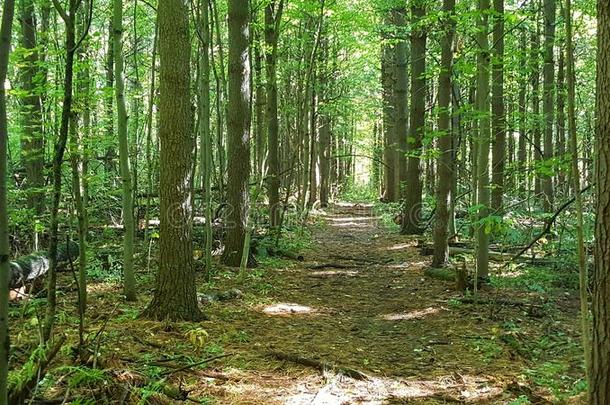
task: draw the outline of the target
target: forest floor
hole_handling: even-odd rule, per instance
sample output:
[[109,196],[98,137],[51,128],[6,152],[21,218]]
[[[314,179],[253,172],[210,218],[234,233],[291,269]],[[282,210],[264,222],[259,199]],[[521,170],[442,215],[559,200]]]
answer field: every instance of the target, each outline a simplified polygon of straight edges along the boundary
[[[309,229],[312,243],[303,252],[304,262],[268,258],[241,283],[230,269],[222,270],[211,285],[217,292],[238,288],[244,294],[233,299],[209,303],[203,308],[211,320],[200,323],[160,323],[138,319],[138,315],[150,299],[151,283],[142,288],[138,303],[115,303],[121,291],[118,283],[91,284],[86,329],[89,336],[98,336],[94,351],[100,354],[96,365],[104,370],[97,373],[82,367],[68,367],[70,354],[66,348],[60,355],[59,364],[49,373],[45,398],[89,399],[94,403],[178,403],[159,393],[172,385],[192,403],[245,404],[400,404],[487,403],[491,404],[578,403],[574,398],[582,389],[582,366],[579,336],[577,293],[571,289],[534,292],[522,289],[488,287],[479,292],[479,304],[463,304],[452,283],[426,278],[423,273],[430,259],[419,255],[416,239],[390,232],[370,205],[342,204],[313,215]],[[74,292],[59,298],[66,315],[58,318],[58,330],[75,330]],[[18,323],[16,344],[27,354],[29,322]],[[521,303],[517,305],[483,304],[498,298]],[[63,275],[63,288],[69,291],[70,277]]]

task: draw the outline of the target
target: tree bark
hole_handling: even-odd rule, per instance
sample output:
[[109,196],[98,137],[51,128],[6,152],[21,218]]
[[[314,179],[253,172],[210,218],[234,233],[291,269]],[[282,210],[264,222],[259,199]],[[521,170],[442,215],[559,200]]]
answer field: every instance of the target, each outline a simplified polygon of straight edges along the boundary
[[397,185],[398,173],[396,172],[397,152],[398,145],[396,143],[396,129],[394,115],[394,83],[395,79],[394,58],[393,46],[385,42],[382,46],[382,56],[381,73],[382,91],[384,148],[383,152],[384,158],[384,200],[388,202],[395,202],[398,198],[398,192]]
[[423,230],[421,223],[422,197],[422,181],[421,154],[422,144],[425,127],[426,79],[425,75],[426,63],[426,47],[427,35],[425,27],[421,26],[426,14],[426,6],[424,1],[417,0],[412,3],[411,14],[413,30],[411,34],[411,75],[410,126],[408,143],[407,178],[408,183],[404,193],[404,204],[401,228],[401,233],[406,235],[421,234]]
[[489,154],[491,133],[490,124],[489,84],[490,74],[490,54],[488,34],[488,15],[490,7],[490,0],[479,0],[479,32],[477,36],[479,51],[477,57],[477,79],[476,108],[479,118],[477,122],[478,126],[477,143],[478,150],[477,163],[477,185],[478,189],[477,196],[478,215],[477,234],[477,278],[487,278],[489,272],[488,267],[489,263],[489,235],[483,222],[489,213],[490,200],[489,179]]
[[434,254],[432,267],[442,267],[446,265],[449,257],[448,240],[448,228],[452,194],[452,183],[455,167],[453,153],[453,132],[450,126],[451,112],[452,80],[451,80],[453,60],[453,43],[455,32],[455,20],[454,16],[455,0],[443,0],[443,11],[446,20],[444,24],[446,30],[441,43],[441,72],[439,77],[438,100],[438,130],[439,134],[438,143],[439,155],[437,159],[438,177],[436,192],[436,220],[434,230]]
[[59,211],[62,183],[62,165],[68,138],[70,119],[72,113],[73,89],[73,78],[74,58],[76,50],[75,27],[75,21],[79,0],[69,0],[67,12],[57,0],[53,0],[54,5],[65,24],[65,49],[66,55],[64,77],[64,92],[60,128],[54,150],[53,167],[53,185],[49,232],[50,237],[49,246],[49,275],[47,281],[47,304],[46,317],[43,329],[43,339],[46,343],[50,338],[53,330],[57,302],[56,291],[56,276],[57,260]]
[[408,46],[406,36],[406,8],[395,8],[392,11],[398,39],[394,47],[395,80],[394,83],[394,112],[395,116],[394,131],[394,141],[397,146],[395,153],[395,170],[397,178],[395,187],[399,194],[404,191],[404,187],[409,184],[408,163],[407,153],[409,148],[408,139],[408,116],[409,112],[408,107]]
[[491,107],[492,111],[492,134],[493,138],[492,159],[492,175],[491,208],[494,212],[500,214],[503,208],[504,180],[505,161],[506,129],[504,82],[504,0],[493,0],[493,6],[494,10],[493,19],[493,34],[492,93]]
[[14,0],[5,0],[2,9],[2,21],[0,27],[0,404],[8,404],[7,382],[8,378],[10,342],[8,324],[8,316],[9,274],[10,270],[9,265],[10,252],[8,228],[7,187],[8,174],[7,170],[8,150],[8,123],[5,82],[7,74],[11,44],[12,28],[15,4]]
[[247,229],[249,192],[250,158],[250,122],[251,118],[250,101],[250,68],[248,48],[249,44],[249,9],[248,0],[229,0],[228,5],[229,40],[229,56],[228,111],[227,121],[228,129],[228,157],[227,164],[231,169],[228,173],[227,196],[230,212],[227,219],[229,228],[225,242],[225,248],[222,259],[224,264],[239,268]]
[[[541,133],[540,94],[540,74],[539,70],[540,46],[540,38],[537,17],[537,11],[535,11],[536,18],[535,22],[536,26],[532,31],[530,40],[531,44],[530,53],[530,66],[532,93],[532,107],[533,155],[534,168],[541,163],[543,158],[541,140]],[[539,196],[542,192],[542,183],[541,178],[542,176],[537,169],[535,172],[534,186],[535,194]]]
[[39,58],[36,36],[36,23],[33,0],[19,0],[19,17],[21,28],[21,47],[27,51],[20,70],[21,87],[24,95],[21,97],[22,109],[21,119],[23,131],[21,145],[22,159],[25,167],[28,203],[28,208],[33,209],[36,214],[40,215],[44,210],[44,163],[44,136],[42,122],[42,106],[40,94],[45,90],[38,84],[36,78],[40,71]]
[[279,196],[280,181],[279,174],[280,170],[279,163],[279,130],[278,107],[277,62],[277,55],[280,26],[284,5],[284,1],[280,0],[278,4],[273,0],[265,8],[265,63],[267,79],[266,86],[267,107],[266,122],[267,126],[268,160],[268,170],[267,175],[270,225],[272,230],[276,231],[279,224],[281,210]]
[[124,291],[127,301],[136,301],[136,283],[133,262],[135,229],[134,220],[133,198],[131,168],[129,154],[128,129],[128,119],[125,98],[125,88],[123,76],[123,66],[124,62],[123,53],[123,0],[113,0],[113,50],[115,86],[115,94],[117,110],[117,126],[119,146],[119,158],[122,187],[123,219],[125,230],[123,245],[123,265]]
[[160,320],[164,319],[198,321],[204,318],[198,307],[197,301],[192,246],[192,152],[194,145],[194,137],[192,131],[192,115],[190,99],[190,56],[191,50],[187,2],[183,0],[165,0],[159,2],[158,11],[160,72],[159,128],[160,148],[160,251],[159,266],[152,300],[142,315],[143,317]]
[[[554,73],[555,69],[554,58],[555,32],[556,10],[555,0],[544,0],[544,63],[543,74],[544,78],[543,93],[544,102],[543,106],[544,122],[544,152],[545,167],[548,167],[547,171],[554,170],[550,165],[551,160],[554,156],[553,148],[555,93],[555,82]],[[543,208],[545,212],[552,212],[554,204],[553,177],[552,173],[546,173],[541,177],[543,196]]]
[[[528,183],[527,176],[525,173],[527,166],[527,106],[526,102],[527,88],[527,70],[520,75],[518,99],[519,107],[518,105],[519,134],[517,158],[518,164],[518,175],[519,192],[522,198],[524,197],[528,188]],[[527,50],[527,44],[526,29],[521,29],[520,48],[520,62],[521,66],[526,66],[527,62],[527,58],[526,54]]]
[[[592,305],[592,338],[591,343],[592,349],[589,372],[589,405],[604,405],[610,403],[610,319],[607,315],[610,311],[610,160],[610,3],[604,0],[597,0],[598,23],[597,28],[598,47],[597,52],[597,96],[596,100],[597,116],[596,136],[597,148],[596,174],[597,192],[595,238],[595,270],[593,280]],[[572,89],[574,73],[571,69],[573,61],[570,57],[573,51],[570,32],[568,36],[568,70],[569,89]],[[569,0],[566,7],[566,13],[571,13]]]

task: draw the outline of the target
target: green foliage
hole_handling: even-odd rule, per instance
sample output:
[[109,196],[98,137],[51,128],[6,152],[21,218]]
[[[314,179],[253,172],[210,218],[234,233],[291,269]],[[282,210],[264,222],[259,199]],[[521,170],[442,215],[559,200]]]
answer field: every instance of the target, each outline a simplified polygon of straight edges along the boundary
[[523,290],[542,293],[548,292],[556,288],[565,288],[575,290],[578,288],[578,273],[571,270],[566,271],[547,267],[535,266],[512,266],[511,271],[498,275],[492,275],[491,279],[492,285],[501,288],[513,288],[519,290]]

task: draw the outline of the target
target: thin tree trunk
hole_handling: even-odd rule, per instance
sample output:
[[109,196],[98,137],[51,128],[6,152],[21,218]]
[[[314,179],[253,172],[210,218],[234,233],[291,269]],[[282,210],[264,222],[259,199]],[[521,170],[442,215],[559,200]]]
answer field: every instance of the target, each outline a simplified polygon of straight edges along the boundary
[[411,33],[411,88],[410,123],[408,151],[407,176],[408,186],[404,193],[404,205],[402,219],[401,233],[409,235],[420,234],[424,231],[421,224],[422,196],[422,178],[421,157],[423,137],[425,128],[426,79],[425,75],[426,63],[426,47],[427,35],[425,27],[419,26],[426,15],[426,7],[424,2],[416,1],[412,3],[411,9],[412,25],[418,28]]
[[42,122],[41,88],[37,82],[37,76],[40,71],[40,62],[36,34],[36,23],[33,0],[19,0],[19,17],[21,28],[21,47],[27,51],[24,57],[20,71],[21,85],[23,92],[22,101],[22,126],[23,130],[21,151],[26,173],[26,178],[28,205],[36,214],[41,215],[44,210],[44,157],[44,136]]
[[394,142],[397,146],[394,152],[395,158],[395,177],[397,176],[394,187],[400,198],[404,197],[401,193],[409,183],[408,162],[407,153],[409,148],[408,139],[408,117],[409,113],[408,106],[408,47],[405,29],[407,25],[406,18],[406,8],[397,8],[392,10],[393,16],[393,21],[396,26],[397,34],[399,38],[394,47],[394,75],[395,79],[394,84],[394,130],[392,134],[394,137]]
[[266,121],[267,127],[268,161],[268,167],[267,176],[270,223],[271,229],[276,231],[279,224],[280,216],[280,206],[279,195],[280,181],[279,174],[280,170],[279,163],[279,138],[278,101],[277,68],[277,55],[280,26],[284,5],[284,1],[280,0],[278,4],[273,0],[265,8],[265,63],[267,79],[266,86],[267,108]]
[[[566,92],[565,85],[565,50],[560,46],[558,62],[557,89],[557,123],[556,146],[556,153],[561,163],[565,158],[566,150],[566,127],[565,104],[565,96]],[[563,192],[567,191],[565,184],[566,178],[564,169],[561,167],[557,175],[557,189]]]
[[209,279],[211,279],[212,271],[212,201],[211,184],[213,151],[212,150],[212,137],[210,127],[210,61],[209,57],[210,49],[210,33],[209,14],[207,0],[199,1],[200,6],[199,9],[200,15],[199,28],[201,35],[199,66],[198,99],[199,122],[200,166],[202,173],[202,188],[204,195],[205,223],[205,267]]
[[[113,22],[111,18],[108,28],[108,35],[106,59],[105,62],[106,66],[106,80],[105,107],[105,116],[106,124],[105,124],[107,139],[112,141],[115,137],[114,130],[114,112],[113,101],[115,97],[113,90],[115,81],[114,76],[114,53]],[[105,167],[107,180],[110,180],[110,184],[114,186],[115,182],[115,172],[116,146],[113,141],[106,149],[105,158]]]
[[504,182],[505,160],[506,130],[504,82],[504,0],[493,0],[494,15],[493,16],[493,34],[492,93],[491,107],[492,111],[492,134],[493,138],[492,159],[492,175],[491,208],[495,213],[501,213],[503,208]]
[[[554,73],[555,69],[554,60],[556,0],[544,0],[544,67],[543,71],[544,79],[544,92],[543,96],[544,100],[543,108],[544,120],[544,155],[545,165],[549,165],[551,160],[554,156],[553,147],[555,95],[555,82]],[[542,190],[544,195],[543,202],[543,208],[545,212],[553,212],[554,201],[553,184],[553,176],[546,172],[541,178],[542,184]]]
[[[520,78],[518,99],[519,107],[518,105],[519,129],[519,135],[517,159],[518,161],[518,176],[519,192],[522,198],[524,197],[527,189],[527,176],[525,173],[527,166],[527,142],[526,138],[527,124],[527,106],[526,102],[527,86],[527,82],[526,78],[527,72],[522,73]],[[521,66],[525,66],[527,59],[526,53],[527,49],[527,39],[525,29],[521,29],[520,48],[520,62]]]
[[[541,140],[541,124],[540,103],[540,75],[539,71],[540,41],[538,22],[536,17],[536,27],[531,34],[531,47],[530,56],[531,72],[532,94],[533,146],[533,159],[534,163],[541,163],[543,158]],[[534,186],[535,194],[539,196],[542,192],[542,183],[541,179],[542,175],[538,172],[535,173]]]
[[114,61],[115,93],[117,109],[117,124],[119,147],[120,168],[122,183],[123,217],[125,232],[123,246],[123,263],[124,293],[128,301],[136,301],[136,284],[133,264],[134,242],[135,231],[131,172],[129,154],[128,129],[128,119],[125,98],[125,87],[123,77],[123,44],[122,40],[123,28],[123,0],[113,0],[113,41]]
[[15,4],[14,0],[5,0],[2,9],[2,21],[0,27],[0,405],[8,404],[7,394],[7,383],[8,377],[10,344],[8,318],[9,273],[10,271],[9,264],[10,252],[8,227],[7,186],[8,173],[7,169],[8,151],[8,123],[5,82],[7,74],[11,44],[12,28]]
[[249,13],[248,0],[229,0],[228,4],[229,38],[229,62],[228,113],[227,117],[228,131],[228,165],[231,169],[228,174],[227,195],[227,201],[231,210],[228,217],[229,226],[223,256],[224,264],[235,267],[240,266],[247,229],[249,196],[250,154],[250,128],[251,110],[249,58],[248,48],[249,44]]
[[396,172],[398,151],[398,146],[396,143],[396,131],[394,105],[394,83],[395,79],[394,58],[394,47],[388,43],[384,43],[382,47],[381,81],[382,85],[383,121],[384,147],[383,151],[385,167],[384,184],[384,200],[388,202],[394,202],[398,200],[398,190],[396,185],[398,184],[398,173]]
[[446,19],[445,23],[446,29],[441,45],[441,72],[439,77],[438,96],[438,131],[440,135],[438,141],[439,157],[437,158],[438,178],[436,193],[436,220],[434,230],[434,248],[433,267],[442,267],[446,265],[449,257],[448,240],[448,228],[452,194],[452,180],[454,175],[455,163],[453,152],[453,133],[450,125],[451,117],[451,111],[450,106],[451,102],[452,86],[453,43],[455,30],[455,21],[454,16],[455,0],[443,0],[443,11]]
[[54,151],[53,168],[53,179],[52,202],[50,216],[49,237],[49,268],[47,280],[47,304],[46,317],[43,329],[43,340],[48,341],[52,334],[55,318],[57,299],[56,295],[58,235],[59,209],[61,195],[62,175],[62,165],[68,137],[70,119],[72,112],[72,101],[74,56],[76,51],[75,26],[75,21],[78,5],[81,3],[77,0],[69,0],[68,11],[64,10],[58,0],[53,0],[54,5],[65,24],[65,49],[66,53],[64,77],[64,92],[60,128]]
[[490,75],[490,53],[488,35],[488,15],[490,7],[490,0],[479,0],[479,32],[477,36],[479,51],[477,57],[477,82],[476,109],[479,116],[478,123],[478,138],[476,142],[478,146],[477,165],[477,181],[478,193],[477,197],[478,213],[477,236],[477,279],[483,279],[488,277],[489,253],[489,235],[483,223],[489,212],[490,201],[489,178],[489,157],[491,133],[490,124],[489,83]]

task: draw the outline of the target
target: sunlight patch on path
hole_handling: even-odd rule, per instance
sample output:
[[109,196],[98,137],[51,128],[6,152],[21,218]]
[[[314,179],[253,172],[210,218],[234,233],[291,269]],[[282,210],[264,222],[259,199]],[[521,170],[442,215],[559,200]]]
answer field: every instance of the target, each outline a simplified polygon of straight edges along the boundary
[[446,309],[442,307],[429,307],[427,308],[418,310],[414,310],[409,312],[401,313],[388,314],[381,316],[382,319],[390,321],[407,320],[418,320],[423,319],[431,315],[439,314],[442,310]]
[[392,399],[403,401],[428,398],[439,398],[450,401],[471,403],[496,397],[504,391],[501,387],[494,386],[492,382],[483,377],[473,376],[462,376],[457,373],[453,376],[447,376],[434,380],[406,380],[378,377],[374,377],[365,381],[360,381],[336,375],[320,378],[322,385],[315,384],[309,379],[298,382],[294,388],[295,392],[281,402],[291,405],[323,405],[357,404],[380,405]]
[[343,276],[352,277],[358,275],[358,271],[338,270],[327,270],[325,271],[317,271],[309,273],[310,278],[311,277],[321,277],[319,278],[334,276]]
[[278,303],[263,307],[262,312],[268,315],[281,316],[293,315],[306,314],[314,314],[319,312],[311,307],[293,303]]

